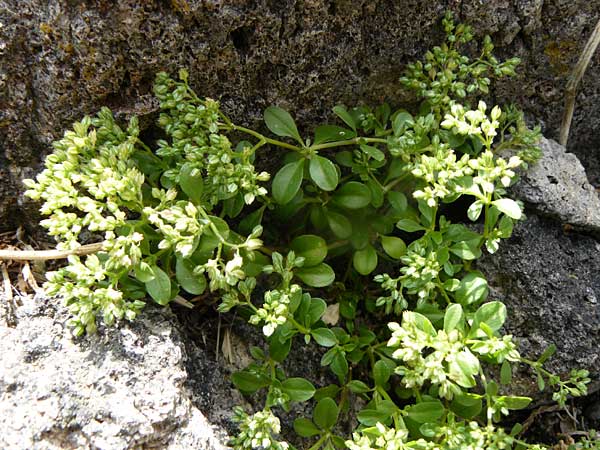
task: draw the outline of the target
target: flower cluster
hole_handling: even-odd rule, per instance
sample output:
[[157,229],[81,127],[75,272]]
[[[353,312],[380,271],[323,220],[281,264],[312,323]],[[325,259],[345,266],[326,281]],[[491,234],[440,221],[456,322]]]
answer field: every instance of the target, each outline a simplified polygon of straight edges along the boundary
[[144,182],[144,177],[130,158],[137,138],[137,122],[132,119],[126,134],[117,126],[110,111],[104,107],[95,119],[88,117],[75,124],[72,131],[67,131],[62,139],[54,143],[54,152],[46,158],[46,169],[37,176],[36,180],[24,180],[25,185],[30,189],[25,194],[35,200],[44,200],[40,213],[51,216],[40,223],[48,230],[49,234],[56,237],[58,241],[58,248],[71,249],[79,247],[78,236],[86,228],[90,231],[111,231],[124,224],[130,207],[134,209],[141,204],[141,187]]
[[402,376],[401,382],[407,388],[421,388],[427,382],[439,386],[439,396],[450,400],[457,394],[461,393],[461,387],[473,387],[475,383],[473,376],[478,372],[480,367],[479,360],[473,355],[464,342],[464,336],[456,329],[448,332],[441,330],[436,331],[425,317],[417,313],[407,311],[403,313],[402,327],[397,323],[392,322],[387,325],[392,331],[392,335],[388,343],[388,347],[398,347],[393,353],[393,358],[400,360],[402,364],[395,369],[396,373]]
[[436,445],[435,449],[446,450],[454,449],[469,450],[479,450],[483,449],[490,450],[497,450],[512,449],[515,439],[506,433],[503,429],[490,424],[483,426],[474,421],[467,423],[462,422],[454,423],[451,426],[439,427],[436,433],[438,439],[442,439],[442,443],[438,448]]
[[464,107],[459,104],[453,104],[450,109],[451,113],[446,114],[440,125],[444,128],[453,130],[456,134],[463,135],[476,136],[490,151],[494,139],[497,135],[497,129],[499,126],[499,119],[502,113],[498,106],[494,106],[490,113],[490,118],[486,113],[487,106],[484,101],[479,101],[477,109],[465,111]]
[[285,450],[289,449],[289,444],[284,441],[278,441],[272,436],[280,433],[280,420],[268,409],[249,415],[240,407],[234,408],[234,420],[239,423],[240,432],[230,442],[234,449],[239,450],[245,449],[278,450]]
[[431,448],[425,440],[421,439],[416,442],[414,441],[408,442],[408,431],[404,429],[396,429],[387,427],[381,423],[377,423],[373,428],[353,433],[353,439],[345,442],[348,449],[353,450],[393,450],[424,449]]
[[128,301],[123,298],[123,293],[116,288],[116,280],[108,274],[104,265],[96,255],[88,255],[83,264],[78,256],[70,256],[68,260],[69,264],[55,272],[50,272],[46,274],[48,280],[44,285],[45,292],[51,296],[57,295],[62,297],[70,312],[73,316],[69,323],[74,329],[75,335],[80,335],[84,332],[93,333],[96,328],[96,314],[99,309],[102,313],[104,322],[109,325],[113,323],[115,319],[125,318],[132,321],[146,304],[140,300]]
[[210,259],[203,265],[198,265],[194,271],[196,274],[206,273],[210,279],[209,286],[211,291],[220,290],[228,291],[240,281],[245,278],[245,273],[242,268],[243,264],[243,258],[237,250],[234,257],[225,263],[219,256]]
[[416,294],[421,301],[430,298],[436,286],[436,281],[442,265],[438,262],[438,254],[434,251],[428,251],[423,247],[418,245],[414,245],[401,260],[404,265],[400,270],[403,275],[399,278],[402,283],[402,287],[406,289],[409,294]]
[[195,170],[199,170],[205,178],[204,200],[212,207],[220,201],[241,195],[245,204],[251,204],[257,196],[263,196],[267,193],[266,189],[257,183],[269,180],[270,175],[266,172],[256,173],[252,160],[253,152],[248,146],[242,145],[240,151],[234,151],[228,138],[219,132],[220,118],[219,103],[211,99],[199,99],[187,84],[187,73],[183,70],[180,74],[181,81],[175,81],[162,72],[157,75],[154,91],[159,100],[164,111],[160,116],[159,123],[171,138],[170,142],[159,140],[157,155],[171,157],[175,167],[165,171],[163,176],[173,184],[178,183],[183,164],[190,164]]
[[456,181],[473,173],[473,169],[469,164],[470,160],[468,155],[463,155],[458,161],[454,151],[449,149],[444,145],[440,145],[433,156],[429,156],[425,154],[421,155],[415,163],[411,173],[416,177],[424,180],[429,185],[422,189],[414,191],[412,197],[426,201],[427,205],[433,208],[437,206],[439,200],[443,200],[456,192]]
[[152,193],[153,197],[161,201],[157,207],[146,207],[142,210],[150,223],[157,227],[163,236],[163,238],[158,245],[159,249],[165,249],[173,247],[178,254],[185,258],[189,257],[193,252],[204,229],[207,221],[199,217],[199,212],[196,206],[192,203],[188,201],[178,201],[174,203],[177,193],[176,189],[170,189],[166,191],[157,188],[153,188]]
[[249,319],[250,323],[256,325],[264,323],[262,330],[265,336],[271,336],[277,327],[285,323],[288,318],[288,307],[290,302],[293,297],[301,294],[301,290],[300,286],[296,284],[292,284],[289,288],[276,290],[267,291],[264,296],[264,303]]

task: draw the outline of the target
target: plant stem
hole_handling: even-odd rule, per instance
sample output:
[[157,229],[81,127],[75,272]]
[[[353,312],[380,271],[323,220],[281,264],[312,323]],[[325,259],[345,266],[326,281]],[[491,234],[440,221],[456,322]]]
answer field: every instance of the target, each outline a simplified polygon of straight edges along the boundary
[[320,150],[342,146],[355,145],[363,142],[368,143],[382,143],[387,144],[387,140],[380,138],[373,138],[358,137],[351,139],[347,140],[328,143],[315,145],[308,147],[312,150]]
[[81,246],[75,249],[69,250],[0,250],[0,260],[29,261],[40,261],[58,259],[64,259],[70,256],[84,256],[102,251],[103,243],[95,243]]

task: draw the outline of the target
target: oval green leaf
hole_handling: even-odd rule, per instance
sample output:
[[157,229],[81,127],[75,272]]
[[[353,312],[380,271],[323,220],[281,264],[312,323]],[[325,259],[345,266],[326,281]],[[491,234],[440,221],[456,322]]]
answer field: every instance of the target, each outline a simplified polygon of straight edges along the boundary
[[332,199],[335,204],[348,209],[359,209],[367,206],[371,201],[371,192],[367,186],[362,183],[354,181],[350,181],[339,188],[334,194]]
[[521,219],[522,215],[522,211],[518,203],[511,199],[505,198],[493,201],[492,204],[498,208],[501,212],[505,214],[509,217],[513,219],[517,220]]
[[353,258],[353,265],[355,269],[359,274],[364,275],[368,275],[376,268],[378,260],[377,254],[374,248],[370,244],[363,249],[355,252]]
[[318,187],[325,191],[332,191],[337,187],[339,179],[337,170],[335,164],[327,158],[316,155],[310,161],[309,168],[309,172],[312,180],[316,183]]
[[193,270],[193,264],[188,260],[184,260],[178,257],[176,264],[176,278],[181,287],[187,292],[191,294],[198,295],[202,294],[205,290],[207,285],[207,281],[203,274],[196,275]]
[[184,193],[188,196],[191,201],[197,204],[201,203],[204,186],[204,182],[202,178],[200,169],[196,168],[193,168],[191,164],[185,163],[181,169],[179,179],[179,184]]
[[266,124],[270,131],[279,136],[294,138],[302,144],[302,141],[293,118],[288,112],[283,109],[276,106],[271,106],[266,109],[264,113],[264,119]]
[[289,397],[291,401],[301,402],[306,401],[313,397],[316,390],[314,386],[307,380],[303,378],[289,378],[282,382],[282,389]]
[[334,426],[338,419],[339,409],[335,401],[329,397],[325,397],[319,401],[313,412],[313,420],[316,425],[323,430],[329,430]]
[[286,164],[278,171],[273,180],[272,187],[272,195],[276,202],[280,204],[287,204],[292,200],[300,188],[303,176],[304,160],[300,160]]
[[391,236],[382,236],[381,238],[382,246],[385,252],[390,256],[395,259],[400,259],[406,252],[406,245],[402,239],[397,237]]
[[335,274],[332,268],[327,263],[322,263],[312,267],[300,268],[295,270],[295,274],[306,284],[313,287],[324,287],[329,285],[335,280]]
[[304,267],[312,267],[322,262],[327,255],[327,242],[322,238],[315,235],[303,235],[295,238],[290,244],[290,248],[295,252],[296,256],[305,258]]
[[322,143],[331,142],[335,142],[343,140],[347,140],[356,137],[356,133],[352,131],[345,128],[333,125],[323,125],[316,128],[315,133],[314,144],[317,145]]
[[152,270],[154,274],[154,278],[145,283],[146,290],[153,300],[160,305],[166,305],[171,299],[171,283],[167,274],[157,266],[152,266]]
[[353,234],[353,230],[351,222],[343,215],[333,211],[327,211],[326,216],[327,222],[331,230],[335,236],[341,239],[345,239],[349,238]]

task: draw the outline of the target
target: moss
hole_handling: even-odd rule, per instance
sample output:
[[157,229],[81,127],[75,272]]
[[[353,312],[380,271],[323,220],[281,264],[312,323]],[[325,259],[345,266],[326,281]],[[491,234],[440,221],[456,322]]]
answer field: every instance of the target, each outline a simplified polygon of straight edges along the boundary
[[572,55],[576,53],[577,47],[577,43],[574,41],[552,41],[544,48],[544,54],[547,56],[554,73],[563,76],[569,74],[572,68]]

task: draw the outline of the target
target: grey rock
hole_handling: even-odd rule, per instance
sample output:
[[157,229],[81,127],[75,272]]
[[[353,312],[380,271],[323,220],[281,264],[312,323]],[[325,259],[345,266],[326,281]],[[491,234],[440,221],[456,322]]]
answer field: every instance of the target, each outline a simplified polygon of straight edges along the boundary
[[588,181],[585,170],[575,154],[567,153],[565,148],[553,140],[542,138],[540,143],[543,154],[542,158],[537,163],[532,165],[523,174],[519,182],[514,186],[513,191],[518,197],[529,204],[536,212],[556,219],[565,224],[569,224],[584,231],[600,232],[600,196]]
[[[133,323],[117,328],[101,329],[96,336],[74,339],[64,324],[68,313],[49,299],[23,297],[21,306],[16,306],[12,320],[17,326],[8,326],[5,316],[0,322],[0,446],[4,449],[128,449],[132,448],[197,449],[223,450],[228,436],[223,429],[209,423],[204,414],[194,405],[186,368],[188,358],[176,318],[168,309],[149,308]],[[239,400],[224,377],[220,377],[220,398],[213,394],[213,399],[222,402],[212,406],[213,412],[224,408],[230,410]]]
[[[18,222],[35,227],[37,206],[23,201],[21,179],[35,175],[53,140],[61,136],[65,128],[85,114],[93,114],[102,106],[109,106],[123,117],[138,113],[145,129],[155,121],[156,104],[150,95],[153,76],[162,69],[174,74],[181,67],[190,68],[191,82],[201,95],[220,98],[227,113],[240,124],[258,126],[264,108],[272,103],[290,109],[307,133],[315,123],[334,120],[330,108],[340,102],[352,105],[361,102],[375,104],[385,99],[395,106],[411,106],[412,97],[396,82],[407,63],[418,59],[442,38],[440,19],[446,9],[452,9],[460,20],[473,24],[477,37],[490,32],[501,57],[519,56],[523,62],[519,77],[501,81],[491,94],[498,103],[518,101],[528,114],[543,123],[546,136],[557,137],[564,102],[563,95],[566,79],[599,15],[600,0],[497,0],[489,3],[479,0],[448,1],[332,0],[283,1],[197,0],[138,0],[72,2],[68,0],[0,0],[0,190],[0,227],[14,229]],[[594,57],[579,89],[569,148],[579,156],[593,183],[600,184],[600,81],[600,51]]]
[[[530,214],[527,220],[516,226],[513,236],[501,244],[499,251],[492,255],[486,255],[475,264],[486,276],[490,285],[490,299],[503,301],[509,310],[505,331],[517,338],[521,355],[534,360],[552,343],[558,347],[555,356],[548,361],[548,367],[561,376],[566,376],[572,368],[590,369],[593,378],[592,391],[600,387],[600,304],[597,300],[600,296],[600,243],[590,236],[565,232],[560,223]],[[536,396],[535,379],[528,370],[523,370],[515,379],[513,388],[523,394]]]

